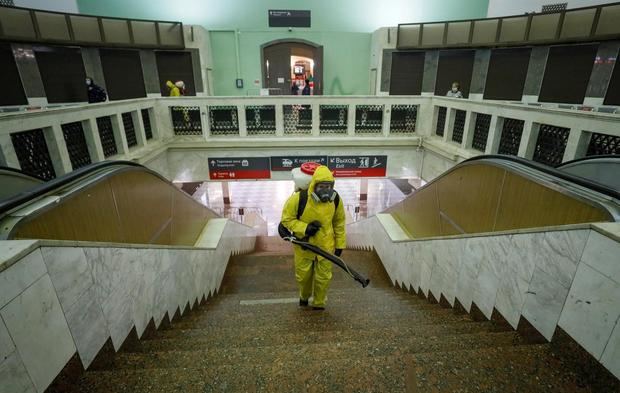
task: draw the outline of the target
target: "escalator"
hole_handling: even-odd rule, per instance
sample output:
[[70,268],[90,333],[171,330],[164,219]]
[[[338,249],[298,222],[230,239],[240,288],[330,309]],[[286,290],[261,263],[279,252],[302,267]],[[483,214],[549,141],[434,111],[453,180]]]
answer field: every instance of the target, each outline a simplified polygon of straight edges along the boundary
[[620,192],[620,156],[616,155],[602,155],[600,156],[590,156],[570,161],[563,163],[556,167],[560,171],[571,174],[608,187]]
[[160,175],[136,163],[123,161],[112,161],[90,165],[48,182],[39,184],[32,181],[18,194],[0,201],[0,239],[46,239],[187,246],[193,246],[209,219],[219,217],[216,213],[197,202]]
[[620,218],[620,193],[614,188],[573,174],[568,171],[553,168],[513,156],[491,155],[476,157],[462,162],[435,179],[398,204],[386,210],[400,223],[411,239],[481,233],[488,233],[530,228],[540,228],[564,225],[616,221]]
[[44,180],[32,175],[26,173],[20,170],[12,168],[0,166],[0,183],[3,187],[0,187],[0,201],[9,198],[29,189],[33,188],[43,183]]

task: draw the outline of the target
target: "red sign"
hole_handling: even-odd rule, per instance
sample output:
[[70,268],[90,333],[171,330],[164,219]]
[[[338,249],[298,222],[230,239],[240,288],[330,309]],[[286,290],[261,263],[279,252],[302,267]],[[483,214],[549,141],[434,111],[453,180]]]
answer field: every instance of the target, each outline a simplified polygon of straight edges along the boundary
[[328,166],[333,173],[335,177],[386,177],[387,161],[387,156],[328,156]]
[[269,179],[271,176],[269,158],[258,157],[238,158],[229,158],[209,158],[209,171],[211,180],[226,180],[249,179]]

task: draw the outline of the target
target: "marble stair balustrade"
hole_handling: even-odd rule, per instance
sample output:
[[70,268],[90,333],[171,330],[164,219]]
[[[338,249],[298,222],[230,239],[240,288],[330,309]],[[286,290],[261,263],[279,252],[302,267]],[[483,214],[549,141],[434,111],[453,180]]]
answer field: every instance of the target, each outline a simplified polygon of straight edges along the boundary
[[438,301],[443,296],[453,307],[455,299],[470,313],[473,303],[489,320],[496,309],[515,330],[523,317],[550,342],[557,328],[561,328],[615,376],[620,377],[620,274],[618,255],[620,251],[620,223],[604,223],[543,230],[517,231],[499,234],[461,236],[438,239],[403,240],[398,231],[385,224],[386,220],[374,217],[348,225],[349,247],[357,249],[374,249],[379,256],[392,282],[432,296]]
[[132,329],[136,330],[138,337],[142,336],[151,318],[158,327],[166,316],[170,319],[176,312],[185,313],[198,301],[215,294],[219,289],[230,256],[249,252],[254,249],[255,235],[251,228],[228,220],[221,228],[214,248],[168,248],[161,246],[120,245],[108,246],[102,243],[41,241],[0,241],[0,252],[3,257],[0,266],[0,383],[2,392],[43,392],[62,370],[69,359],[77,352],[84,368],[88,368],[109,337],[116,351],[120,348]]

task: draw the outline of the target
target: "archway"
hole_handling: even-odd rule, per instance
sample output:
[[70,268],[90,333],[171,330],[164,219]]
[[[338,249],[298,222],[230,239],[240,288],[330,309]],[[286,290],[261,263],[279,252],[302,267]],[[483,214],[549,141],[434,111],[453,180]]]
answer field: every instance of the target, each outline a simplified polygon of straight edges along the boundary
[[293,94],[292,87],[293,83],[299,84],[299,94],[301,94],[307,78],[312,95],[322,95],[323,87],[323,47],[315,43],[300,39],[282,39],[269,42],[261,45],[261,56],[263,87],[271,89],[270,94],[277,94],[286,95]]

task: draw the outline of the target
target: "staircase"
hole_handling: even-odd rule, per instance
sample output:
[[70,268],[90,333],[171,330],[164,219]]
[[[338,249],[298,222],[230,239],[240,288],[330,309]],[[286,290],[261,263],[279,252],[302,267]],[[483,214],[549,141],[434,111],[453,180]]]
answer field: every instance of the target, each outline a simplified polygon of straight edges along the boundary
[[346,250],[343,256],[353,267],[371,277],[371,285],[364,289],[335,267],[326,311],[298,307],[291,248],[270,237],[257,243],[262,250],[249,255],[235,257],[230,261],[219,295],[147,338],[126,346],[108,362],[97,362],[80,377],[76,390],[82,392],[203,392],[220,391],[243,392],[265,391],[274,392],[569,392],[619,391],[616,379],[585,379],[568,360],[556,355],[551,344],[532,344],[505,324],[488,321],[476,322],[469,315],[445,308],[392,286],[375,253]]

